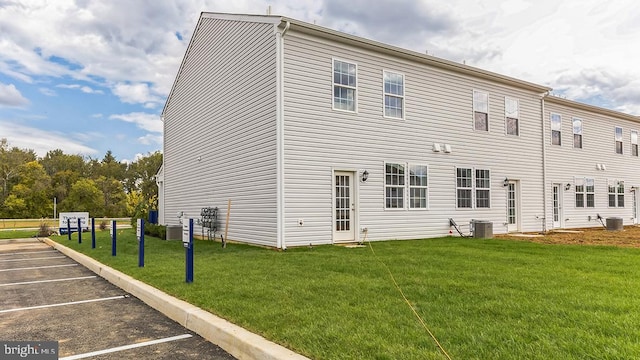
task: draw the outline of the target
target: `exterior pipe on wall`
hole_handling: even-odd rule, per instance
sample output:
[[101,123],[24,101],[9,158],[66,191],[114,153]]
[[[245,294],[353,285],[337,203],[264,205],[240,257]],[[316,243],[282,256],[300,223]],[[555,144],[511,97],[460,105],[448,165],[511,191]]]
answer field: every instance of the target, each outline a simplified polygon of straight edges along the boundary
[[290,22],[286,21],[285,27],[281,32],[276,29],[276,55],[277,59],[276,74],[276,94],[277,98],[276,113],[277,151],[277,206],[276,247],[281,249],[286,250],[285,232],[285,217],[284,210],[285,206],[284,167],[284,72],[284,43],[283,38],[290,27]]
[[546,156],[546,142],[545,119],[545,105],[544,103],[546,98],[549,94],[548,90],[542,95],[541,100],[541,114],[542,136],[542,159],[543,181],[543,212],[544,210],[543,219],[543,227],[542,231],[545,232],[547,231],[547,221],[548,217],[547,210],[547,179]]

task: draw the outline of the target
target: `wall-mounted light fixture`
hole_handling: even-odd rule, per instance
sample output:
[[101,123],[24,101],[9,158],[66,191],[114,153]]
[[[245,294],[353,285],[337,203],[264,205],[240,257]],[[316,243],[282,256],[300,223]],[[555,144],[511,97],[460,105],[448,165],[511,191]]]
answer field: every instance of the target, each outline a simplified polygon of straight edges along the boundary
[[508,186],[509,182],[509,179],[507,178],[505,178],[503,182],[503,186],[506,186],[504,187]]
[[369,172],[366,170],[364,170],[362,174],[362,178],[361,176],[362,182],[366,182],[367,181],[369,176]]
[[569,183],[568,182],[565,186],[565,190],[569,190],[571,188],[571,184]]

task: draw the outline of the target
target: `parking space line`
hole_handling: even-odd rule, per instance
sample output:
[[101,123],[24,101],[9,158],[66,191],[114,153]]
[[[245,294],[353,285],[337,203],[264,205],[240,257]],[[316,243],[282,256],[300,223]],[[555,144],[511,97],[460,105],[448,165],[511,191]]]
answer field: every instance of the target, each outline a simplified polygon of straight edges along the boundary
[[0,287],[6,286],[21,285],[35,284],[53,282],[69,281],[87,279],[94,278],[98,277],[94,275],[92,276],[76,277],[72,278],[52,279],[48,280],[44,280],[32,281],[24,282],[10,283],[0,284]]
[[57,253],[57,251],[55,250],[44,250],[46,251],[41,251],[23,252],[14,253],[10,252],[4,253],[0,253],[0,256],[20,255],[32,254],[41,253]]
[[63,303],[44,305],[12,309],[0,310],[0,314],[5,313],[20,311],[24,311],[28,310],[39,309],[62,306],[80,304],[95,302],[106,301],[110,300],[123,299],[129,297],[125,295],[120,295],[118,296],[110,297],[78,301]]
[[74,355],[66,357],[60,358],[60,360],[75,360],[87,358],[115,352],[127,350],[142,347],[173,341],[184,339],[192,337],[192,334],[185,334],[161,339],[154,340],[123,346],[92,352],[81,354]]
[[51,257],[33,258],[16,259],[4,260],[0,260],[0,262],[10,262],[23,261],[42,260],[50,259],[67,258],[64,256],[54,256],[56,257]]
[[51,265],[47,266],[27,267],[20,268],[4,269],[0,269],[0,272],[12,271],[27,270],[31,270],[49,268],[65,267],[74,266],[78,266],[77,262],[74,264]]

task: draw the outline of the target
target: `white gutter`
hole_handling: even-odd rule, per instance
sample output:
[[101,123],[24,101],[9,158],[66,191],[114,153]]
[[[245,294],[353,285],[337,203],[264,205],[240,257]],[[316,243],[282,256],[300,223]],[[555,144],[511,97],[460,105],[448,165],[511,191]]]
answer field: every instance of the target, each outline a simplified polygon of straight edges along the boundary
[[283,38],[290,27],[290,22],[287,20],[284,29],[280,32],[276,26],[276,99],[276,120],[277,162],[277,190],[276,194],[277,198],[277,242],[276,247],[281,249],[286,250],[285,232],[285,205],[284,166],[284,43]]
[[548,90],[541,98],[541,113],[542,135],[542,149],[543,185],[543,212],[544,210],[543,219],[543,232],[547,232],[547,214],[547,179],[546,156],[546,142],[545,119],[545,99],[549,94]]

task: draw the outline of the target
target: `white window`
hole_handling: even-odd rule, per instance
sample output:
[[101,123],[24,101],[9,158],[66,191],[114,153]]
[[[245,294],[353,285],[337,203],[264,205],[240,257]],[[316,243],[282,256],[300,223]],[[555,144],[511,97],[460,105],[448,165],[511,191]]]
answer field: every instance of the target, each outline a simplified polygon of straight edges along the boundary
[[631,155],[634,156],[639,156],[638,151],[638,132],[636,131],[631,131],[630,139],[631,145]]
[[409,164],[409,207],[412,209],[426,209],[428,206],[428,168],[424,165],[417,165]]
[[623,154],[623,129],[620,127],[615,127],[615,152],[618,154]]
[[573,147],[576,148],[582,148],[582,135],[583,129],[582,120],[577,118],[573,118]]
[[519,100],[506,97],[505,100],[505,105],[506,131],[507,135],[519,135]]
[[390,209],[400,209],[404,208],[405,171],[405,167],[404,164],[385,163],[385,208]]
[[594,191],[595,193],[594,178],[575,177],[575,208],[591,208],[595,207],[595,202]]
[[384,92],[384,116],[401,119],[404,118],[404,75],[391,72],[385,71],[383,72]]
[[473,93],[473,99],[474,121],[474,129],[481,131],[489,131],[488,114],[488,93],[474,90]]
[[554,145],[561,145],[561,136],[562,120],[561,115],[553,113],[550,114],[551,126],[551,144]]
[[475,172],[476,177],[475,180],[476,208],[490,208],[490,171],[485,169],[476,169]]
[[624,207],[624,181],[618,180],[608,180],[608,203],[609,207]]
[[339,110],[356,111],[357,73],[356,64],[337,60],[333,60],[333,108]]
[[456,168],[456,192],[457,208],[474,208],[474,197],[475,199],[475,208],[490,208],[491,188],[490,171],[485,169]]
[[456,186],[457,208],[472,208],[472,169],[468,168],[456,168]]

